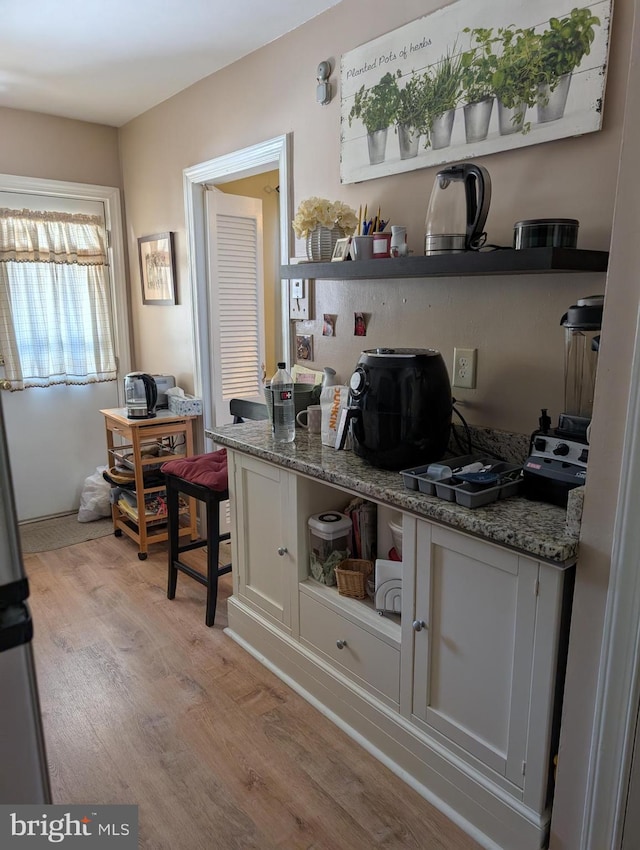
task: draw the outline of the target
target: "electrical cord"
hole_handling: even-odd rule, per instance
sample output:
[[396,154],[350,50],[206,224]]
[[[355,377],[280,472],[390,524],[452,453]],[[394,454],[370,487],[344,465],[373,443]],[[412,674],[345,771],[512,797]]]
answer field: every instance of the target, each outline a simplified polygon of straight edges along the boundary
[[452,398],[452,412],[458,416],[462,423],[467,441],[467,448],[463,447],[460,437],[453,424],[451,426],[452,433],[454,440],[462,452],[466,454],[472,454],[472,443],[470,431],[468,424],[465,419],[455,406],[456,402],[456,398]]

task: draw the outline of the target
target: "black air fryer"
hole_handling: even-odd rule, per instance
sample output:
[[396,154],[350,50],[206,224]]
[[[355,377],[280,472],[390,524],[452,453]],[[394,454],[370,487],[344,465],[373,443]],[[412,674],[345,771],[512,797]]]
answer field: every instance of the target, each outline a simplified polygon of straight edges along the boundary
[[398,470],[436,461],[442,458],[448,446],[451,425],[452,401],[450,382],[444,360],[439,352],[431,349],[380,348],[363,351],[350,381],[350,406],[354,451],[377,468]]

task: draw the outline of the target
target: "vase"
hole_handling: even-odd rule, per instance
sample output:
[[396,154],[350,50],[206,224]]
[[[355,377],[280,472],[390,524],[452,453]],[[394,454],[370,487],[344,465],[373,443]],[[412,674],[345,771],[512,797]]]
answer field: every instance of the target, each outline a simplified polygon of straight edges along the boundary
[[524,121],[527,105],[521,102],[512,107],[507,107],[498,99],[498,106],[499,128],[500,135],[508,135],[524,131]]
[[465,105],[463,111],[464,115],[466,142],[469,143],[481,141],[487,139],[494,98],[492,97],[486,97],[478,101],[471,103]]
[[327,228],[329,227],[320,226],[311,231],[306,238],[306,252],[308,260],[316,262],[327,262],[331,260],[337,239],[344,238],[344,231],[339,227]]
[[566,105],[572,73],[568,73],[559,77],[553,90],[547,85],[543,85],[539,86],[538,91],[537,114],[539,123],[544,123],[560,119],[563,117]]
[[455,109],[449,109],[440,115],[434,118],[431,124],[430,131],[431,145],[434,150],[446,148],[450,145],[455,114]]
[[398,132],[400,156],[402,160],[415,157],[417,156],[418,152],[420,133],[416,128],[410,125],[402,124],[398,124]]
[[369,159],[370,165],[381,164],[385,158],[388,128],[384,128],[368,133],[367,136]]

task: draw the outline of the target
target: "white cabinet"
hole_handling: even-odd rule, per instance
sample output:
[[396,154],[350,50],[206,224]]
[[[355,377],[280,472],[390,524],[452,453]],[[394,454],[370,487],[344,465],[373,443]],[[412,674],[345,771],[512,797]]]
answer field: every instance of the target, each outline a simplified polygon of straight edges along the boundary
[[546,801],[552,734],[554,697],[563,593],[563,572],[516,553],[432,523],[407,519],[406,525],[415,529],[415,581],[410,633],[414,647],[412,719],[425,732],[539,812],[543,810]]
[[296,535],[295,512],[295,491],[296,477],[283,469],[241,454],[229,453],[229,470],[230,496],[233,506],[233,534],[234,594],[265,615],[271,622],[289,629],[291,625],[291,607],[292,585],[297,590],[295,565],[296,553]]
[[[370,601],[347,598],[309,578],[308,517],[324,510],[341,510],[354,493],[237,451],[229,451],[229,480],[233,525],[234,596],[229,600],[229,634],[408,781],[505,850],[537,850],[545,844],[550,817],[552,759],[557,743],[572,572],[407,513],[403,513],[402,615],[378,616]],[[380,514],[386,526],[387,505]]]

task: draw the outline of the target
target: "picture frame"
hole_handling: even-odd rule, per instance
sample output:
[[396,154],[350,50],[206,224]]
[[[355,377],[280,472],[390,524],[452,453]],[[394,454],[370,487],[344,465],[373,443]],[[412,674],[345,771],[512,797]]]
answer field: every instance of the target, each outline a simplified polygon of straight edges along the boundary
[[175,286],[176,273],[175,273],[174,232],[166,232],[138,238],[138,247],[143,304],[162,305],[176,305]]
[[351,237],[347,237],[336,240],[331,260],[333,262],[344,261],[350,259],[350,253]]
[[313,335],[296,335],[296,346],[297,360],[306,361],[314,361],[313,348]]

